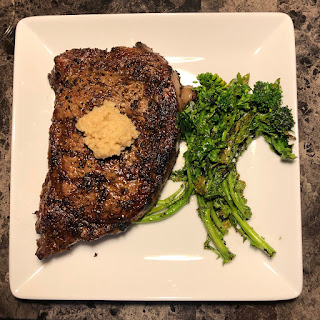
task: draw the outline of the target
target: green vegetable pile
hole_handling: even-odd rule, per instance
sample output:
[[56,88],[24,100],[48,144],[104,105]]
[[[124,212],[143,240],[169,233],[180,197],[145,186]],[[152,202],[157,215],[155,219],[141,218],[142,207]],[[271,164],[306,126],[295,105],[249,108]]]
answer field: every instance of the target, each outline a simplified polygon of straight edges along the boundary
[[228,84],[216,74],[204,73],[197,76],[199,84],[195,89],[197,94],[197,99],[190,102],[178,118],[178,124],[181,128],[182,140],[186,141],[188,150],[184,153],[185,165],[181,170],[174,171],[171,175],[172,181],[183,181],[182,185],[179,190],[164,200],[159,200],[155,207],[138,222],[145,223],[163,220],[171,216],[188,203],[192,195],[196,195],[198,204],[198,213],[207,231],[207,239],[204,244],[205,248],[214,251],[226,263],[232,260],[235,256],[227,247],[224,238],[231,226],[254,246],[264,251],[271,258],[276,252],[247,222],[252,214],[243,195],[245,183],[239,179],[236,166],[237,161],[253,140],[263,135],[273,151],[285,160],[295,159],[289,139],[293,138],[290,133],[294,125],[293,117],[290,109],[286,106],[282,106],[282,92],[279,79],[272,83],[257,81],[252,90],[249,84],[249,75],[241,76],[240,74]]

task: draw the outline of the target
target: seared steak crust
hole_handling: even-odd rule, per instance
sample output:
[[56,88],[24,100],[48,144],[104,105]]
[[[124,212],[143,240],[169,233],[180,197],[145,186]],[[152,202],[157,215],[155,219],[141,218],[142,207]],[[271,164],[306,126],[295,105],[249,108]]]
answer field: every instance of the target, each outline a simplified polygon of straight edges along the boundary
[[[37,215],[36,230],[40,235],[36,254],[40,260],[67,249],[78,240],[92,241],[108,234],[114,234],[126,230],[128,226],[146,213],[154,204],[175,162],[177,154],[178,131],[175,125],[179,106],[177,94],[181,90],[177,86],[177,75],[168,64],[166,60],[141,43],[137,43],[134,48],[116,47],[109,52],[97,49],[73,49],[55,57],[55,66],[49,77],[50,82],[56,93],[55,105],[49,135],[49,150],[48,161],[49,167],[40,198],[40,207]],[[125,149],[120,155],[101,160],[96,159],[84,143],[84,135],[74,127],[78,119],[93,109],[93,107],[102,105],[105,100],[110,100],[133,121],[140,134],[131,147]]]

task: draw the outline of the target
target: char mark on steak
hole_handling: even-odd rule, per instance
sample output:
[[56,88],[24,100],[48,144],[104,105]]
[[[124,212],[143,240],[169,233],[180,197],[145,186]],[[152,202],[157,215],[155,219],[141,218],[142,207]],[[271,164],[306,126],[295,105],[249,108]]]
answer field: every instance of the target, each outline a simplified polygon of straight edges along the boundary
[[[126,230],[131,223],[139,219],[155,204],[176,160],[179,134],[176,124],[177,113],[182,107],[182,89],[178,74],[170,67],[165,59],[140,42],[132,48],[124,47],[115,47],[110,51],[95,49],[72,49],[56,57],[54,69],[48,77],[56,95],[53,115],[49,133],[49,147],[48,162],[49,168],[40,197],[40,206],[37,212],[36,232],[41,235],[37,242],[38,248],[36,254],[40,260],[67,249],[80,240],[92,241],[108,234],[115,234]],[[96,159],[84,143],[84,135],[74,127],[79,118],[92,110],[94,106],[101,106],[105,100],[113,101],[118,108],[130,118],[137,128],[140,134],[131,147],[125,149],[120,155],[101,160]]]

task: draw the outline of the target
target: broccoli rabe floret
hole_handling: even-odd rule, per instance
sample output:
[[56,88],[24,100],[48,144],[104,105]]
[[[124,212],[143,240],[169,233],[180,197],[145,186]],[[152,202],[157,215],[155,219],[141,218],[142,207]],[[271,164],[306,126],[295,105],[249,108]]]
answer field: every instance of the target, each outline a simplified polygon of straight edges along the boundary
[[274,109],[270,114],[270,126],[276,131],[280,133],[288,132],[291,131],[295,123],[292,114],[291,110],[286,106],[285,106]]
[[294,159],[295,155],[292,152],[292,146],[289,142],[289,138],[293,137],[288,133],[292,130],[295,123],[290,109],[286,106],[282,106],[282,91],[279,79],[274,83],[262,82],[258,81],[254,86],[253,92],[251,97],[252,103],[256,113],[254,118],[250,125],[250,129],[255,138],[261,135],[263,135],[273,151],[282,157],[282,159]]
[[258,130],[261,129],[263,134],[268,133],[272,133],[283,134],[288,135],[293,128],[295,123],[291,110],[287,106],[283,106],[279,107],[273,109],[266,113],[257,113],[255,118],[250,127]]
[[282,103],[282,90],[280,86],[280,79],[276,79],[275,83],[271,83],[259,81],[255,83],[252,94],[251,98],[252,104],[256,107],[258,112],[263,113],[267,113],[274,109],[280,107]]

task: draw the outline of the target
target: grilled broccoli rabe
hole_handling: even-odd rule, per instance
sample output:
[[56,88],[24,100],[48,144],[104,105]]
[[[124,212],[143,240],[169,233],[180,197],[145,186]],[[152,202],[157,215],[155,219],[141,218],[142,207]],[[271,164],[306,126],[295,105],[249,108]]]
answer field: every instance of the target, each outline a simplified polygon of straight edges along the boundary
[[262,250],[271,257],[275,254],[275,250],[260,236],[253,229],[247,222],[252,213],[243,195],[245,183],[240,180],[236,168],[237,161],[253,140],[261,136],[268,142],[272,150],[283,159],[293,160],[295,156],[292,152],[292,146],[289,141],[294,123],[291,111],[287,106],[282,106],[282,92],[279,79],[275,83],[257,82],[251,90],[249,83],[249,75],[241,76],[240,74],[228,84],[215,74],[205,73],[198,76],[199,85],[195,89],[197,96],[196,101],[191,101],[185,109],[179,114],[178,123],[181,129],[182,140],[186,141],[188,149],[184,154],[185,162],[183,169],[173,172],[171,176],[172,180],[183,182],[182,187],[174,194],[166,199],[162,200],[145,216],[139,222],[150,222],[162,220],[172,215],[189,202],[191,196],[195,193],[198,203],[198,213],[207,231],[207,239],[203,247],[213,250],[225,263],[231,261],[235,256],[227,247],[223,238],[231,226],[254,246]]

